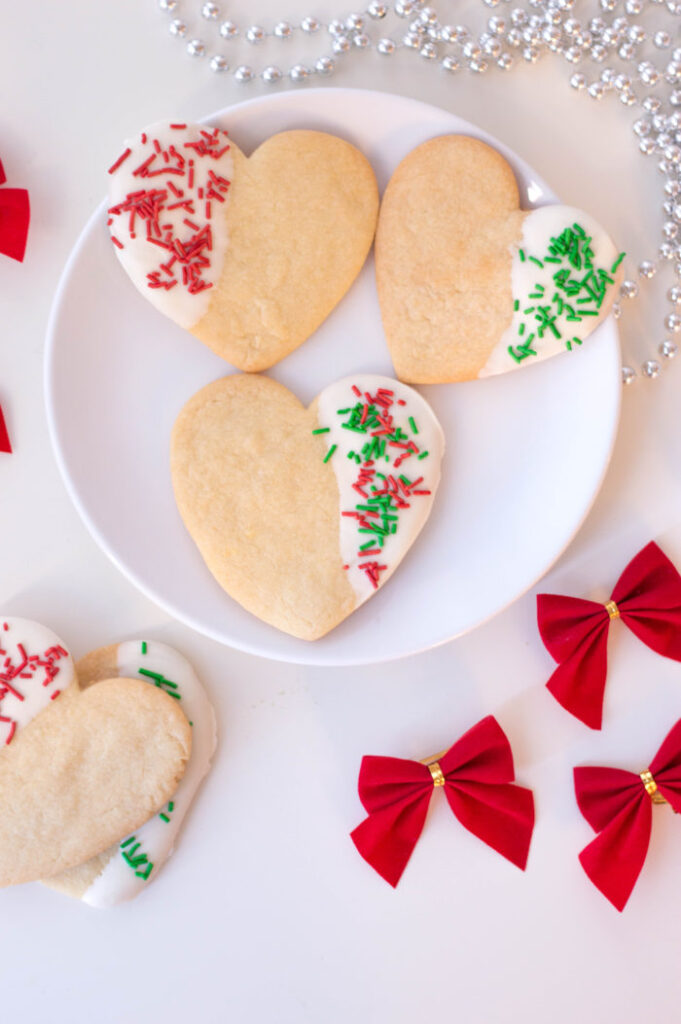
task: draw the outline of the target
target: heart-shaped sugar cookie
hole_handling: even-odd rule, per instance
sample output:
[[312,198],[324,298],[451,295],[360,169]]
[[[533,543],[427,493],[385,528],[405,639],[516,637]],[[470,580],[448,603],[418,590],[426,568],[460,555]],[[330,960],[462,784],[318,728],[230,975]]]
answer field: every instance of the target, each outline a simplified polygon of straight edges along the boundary
[[10,885],[47,877],[87,860],[142,824],[171,798],[182,776],[191,750],[191,729],[177,703],[159,689],[133,679],[109,679],[81,693],[70,656],[56,635],[44,627],[24,619],[5,619],[0,634],[4,659],[0,680],[0,725],[4,726],[4,744],[0,749],[0,885]]
[[309,337],[343,297],[361,269],[373,241],[378,207],[377,185],[371,165],[353,145],[335,136],[315,131],[288,131],[270,137],[248,159],[222,130],[161,121],[127,142],[110,170],[108,225],[116,255],[139,291],[161,311],[243,371],[257,371],[272,366]]
[[93,651],[78,661],[76,668],[81,691],[110,678],[138,678],[165,691],[175,700],[189,722],[192,732],[191,754],[183,776],[171,799],[162,809],[131,834],[119,837],[120,841],[89,860],[46,880],[46,885],[95,907],[106,908],[135,897],[151,882],[156,879],[163,865],[172,852],[181,826],[203,777],[207,774],[216,744],[215,717],[207,696],[189,662],[173,648],[156,641],[128,641]]
[[445,437],[431,409],[419,393],[389,378],[359,374],[328,386],[307,410],[284,386],[266,377],[237,375],[220,379],[198,392],[181,411],[173,430],[171,453],[172,479],[179,511],[207,566],[224,589],[245,608],[272,625],[299,638],[313,640],[325,634],[372,595],[389,578],[417,536],[428,517],[439,481]]
[[555,204],[528,211],[520,210],[518,189],[512,169],[496,150],[474,138],[453,135],[434,138],[414,149],[399,165],[389,183],[382,202],[376,239],[376,276],[384,328],[397,376],[414,384],[467,380],[525,367],[555,354],[576,349],[610,312],[623,274],[622,256],[596,219],[580,210]]

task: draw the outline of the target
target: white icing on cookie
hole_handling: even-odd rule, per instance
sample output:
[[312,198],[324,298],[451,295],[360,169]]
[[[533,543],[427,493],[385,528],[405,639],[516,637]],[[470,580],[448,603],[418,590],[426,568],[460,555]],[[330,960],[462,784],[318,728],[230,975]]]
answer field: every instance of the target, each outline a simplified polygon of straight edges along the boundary
[[368,599],[392,574],[428,518],[440,478],[440,465],[445,445],[444,434],[430,406],[415,390],[393,379],[376,375],[359,374],[336,382],[322,391],[317,400],[318,433],[327,444],[327,456],[335,472],[340,498],[340,554],[359,606]]
[[213,288],[219,277],[228,242],[227,221],[224,212],[228,203],[229,187],[234,173],[227,132],[191,124],[173,126],[172,122],[160,122],[150,126],[133,140],[126,140],[121,157],[110,167],[108,224],[117,257],[140,292],[162,312],[184,328],[191,328],[203,317],[209,306]]
[[484,377],[529,365],[578,346],[611,311],[623,274],[620,255],[613,242],[595,218],[581,210],[564,205],[550,205],[530,211],[524,219],[521,240],[512,247],[512,296],[518,308],[514,310],[511,323],[501,337],[478,376]]
[[23,728],[75,681],[75,668],[72,658],[57,635],[45,626],[30,620],[19,618],[0,618],[0,747],[10,743],[18,731]]
[[158,642],[129,641],[118,645],[117,654],[118,672],[121,677],[145,679],[153,685],[161,685],[165,692],[177,695],[183,710],[193,727],[191,755],[183,777],[170,804],[119,844],[118,852],[109,859],[104,869],[82,897],[84,901],[94,907],[105,908],[135,897],[148,882],[154,879],[173,850],[176,837],[200,783],[208,771],[216,745],[216,727],[214,713],[203,688],[190,664],[173,648]]

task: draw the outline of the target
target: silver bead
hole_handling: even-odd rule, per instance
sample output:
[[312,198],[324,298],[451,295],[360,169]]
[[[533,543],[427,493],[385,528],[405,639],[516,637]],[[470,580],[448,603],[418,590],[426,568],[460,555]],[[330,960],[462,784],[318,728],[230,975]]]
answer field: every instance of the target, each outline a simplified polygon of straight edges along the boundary
[[659,375],[661,368],[660,364],[655,360],[647,360],[642,366],[641,371],[643,375],[651,379],[655,378]]
[[622,367],[622,383],[627,386],[633,383],[636,377],[636,371],[631,367],[626,365]]
[[460,68],[459,62],[452,56],[448,55],[441,60],[441,67],[445,70],[451,73],[457,72]]
[[376,49],[379,54],[386,56],[394,54],[397,48],[395,42],[389,38],[383,38],[378,41]]
[[486,40],[483,47],[485,54],[497,59],[502,51],[502,43],[497,38],[491,38]]
[[681,183],[674,179],[669,179],[665,184],[664,189],[665,193],[670,196],[675,197],[681,192]]
[[653,86],[659,82],[660,78],[660,74],[651,62],[643,62],[638,65],[637,70],[642,82],[646,85]]
[[600,79],[606,87],[613,87],[617,76],[613,68],[607,67],[602,70],[600,75]]
[[633,299],[639,294],[639,288],[638,283],[630,279],[626,279],[621,283],[619,291],[622,298]]
[[186,23],[179,19],[175,19],[169,23],[169,29],[170,33],[180,38],[186,35],[187,29]]
[[522,35],[519,29],[511,29],[508,33],[506,38],[508,45],[515,47],[520,47],[522,44]]
[[418,18],[411,21],[409,25],[409,31],[418,35],[423,38],[427,35],[427,27]]
[[279,21],[274,27],[274,36],[280,39],[289,39],[293,33],[293,27],[288,21]]
[[415,49],[420,47],[421,43],[421,37],[416,33],[412,32],[408,32],[403,38],[403,44],[409,48]]
[[628,38],[633,44],[638,45],[646,41],[647,37],[646,31],[639,25],[632,25],[628,31]]
[[[483,74],[487,71],[489,66],[487,61],[483,59],[471,59],[468,64],[469,70],[475,73]],[[484,0],[489,4],[488,0]]]
[[663,259],[669,260],[674,259],[675,255],[675,250],[673,245],[669,242],[662,242],[660,245],[658,250],[659,256]]
[[513,58],[511,54],[507,52],[502,52],[499,56],[497,60],[497,64],[501,70],[507,71],[511,69],[513,65]]
[[570,79],[570,84],[573,89],[578,90],[582,90],[586,88],[587,82],[586,76],[583,73],[579,72],[572,75]]
[[309,67],[302,64],[296,64],[289,70],[289,76],[293,82],[300,83],[308,80],[312,73]]
[[434,24],[438,19],[437,11],[431,6],[423,7],[419,15],[421,21],[425,24]]
[[333,19],[329,24],[327,30],[330,35],[335,36],[345,35],[345,26],[343,22],[337,19]]
[[209,20],[216,20],[219,16],[219,8],[216,3],[212,2],[208,2],[204,3],[201,9],[201,14],[204,19]]
[[365,33],[359,33],[353,37],[353,42],[356,47],[363,49],[370,47],[371,43],[370,37]]
[[385,4],[372,0],[372,2],[368,5],[367,12],[372,19],[382,19],[388,14],[388,8]]
[[504,35],[506,30],[506,22],[504,18],[498,16],[494,16],[488,20],[488,31],[493,35]]
[[582,53],[579,47],[567,47],[563,52],[563,55],[568,62],[575,64],[579,63],[582,57]]
[[640,277],[647,279],[652,279],[656,272],[656,266],[653,261],[645,260],[639,264],[638,271]]
[[322,56],[315,62],[315,68],[318,74],[324,76],[331,75],[335,69],[336,63],[334,59],[328,56]]
[[301,30],[309,34],[317,32],[320,27],[319,21],[314,17],[305,17],[301,23]]
[[227,20],[220,25],[220,35],[226,39],[234,39],[239,33],[239,28],[233,21]]
[[356,32],[360,32],[364,29],[365,23],[365,19],[360,14],[354,13],[346,17],[345,28],[349,31]]
[[670,145],[665,148],[664,153],[665,159],[674,165],[681,163],[681,148],[677,145]]
[[637,102],[637,98],[635,94],[628,90],[622,92],[619,97],[620,102],[624,105],[628,106],[632,106]]
[[515,8],[511,13],[511,21],[514,26],[518,27],[522,27],[527,21],[527,15],[525,11],[521,8]]
[[593,82],[588,88],[588,93],[593,99],[600,100],[605,93],[605,88],[601,82]]
[[608,12],[614,11],[617,5],[618,0],[599,0],[599,4],[602,10]]
[[432,43],[428,42],[421,47],[419,52],[421,57],[427,60],[435,60],[438,56],[437,47]]
[[169,12],[173,11],[177,8],[178,4],[178,0],[159,0],[159,8],[164,11]]
[[399,0],[395,4],[395,13],[400,17],[406,18],[411,16],[415,8],[415,4],[409,0]]
[[642,0],[626,0],[625,9],[627,13],[634,16],[638,16],[642,11],[644,6]]
[[645,119],[640,119],[633,123],[633,132],[640,137],[644,137],[650,134],[651,128],[651,122]]
[[670,339],[666,339],[659,345],[659,351],[662,356],[667,359],[673,359],[677,353],[678,349],[678,345]]
[[625,74],[621,73],[616,75],[613,83],[615,88],[618,92],[629,89],[631,85],[631,81],[630,77]]
[[261,26],[253,25],[247,29],[245,36],[246,40],[253,45],[257,45],[264,41],[266,35],[265,31]]
[[599,43],[597,43],[591,48],[590,55],[593,60],[598,63],[602,62],[607,56],[607,50],[605,46]]
[[[607,25],[603,18],[596,16],[591,19],[589,23],[589,27],[592,33],[599,35],[606,29]],[[571,35],[577,32],[570,32]]]
[[643,107],[645,111],[652,114],[656,114],[660,110],[661,102],[656,96],[648,96],[643,101]]
[[667,294],[667,298],[672,304],[677,305],[681,305],[681,287],[674,285],[668,290]]
[[196,38],[190,41],[187,45],[187,51],[190,56],[199,58],[205,56],[205,44],[200,39]]
[[625,42],[618,48],[618,53],[621,59],[625,61],[630,60],[634,57],[635,51],[634,45],[630,42]]
[[616,302],[612,307],[611,312],[615,320],[619,320],[622,314],[622,310],[620,304]]
[[461,25],[452,26],[450,25],[446,25],[441,30],[441,38],[445,41],[463,44],[469,37],[469,33],[466,27]]
[[227,71],[228,69],[228,64],[223,55],[216,55],[211,58],[209,66],[212,71],[217,73]]
[[681,106],[681,90],[674,90],[670,95],[669,99],[672,106],[676,107]]
[[681,316],[672,312],[664,319],[665,328],[672,333],[679,333],[681,330]]
[[667,66],[664,73],[665,80],[672,85],[676,83],[681,77],[681,62],[675,61],[670,61]]
[[249,65],[239,65],[234,71],[234,77],[236,81],[242,84],[250,82],[254,77],[254,71]]
[[481,49],[476,42],[470,41],[463,46],[463,55],[468,59],[478,59],[482,54]]
[[351,40],[345,35],[335,36],[333,40],[332,47],[333,51],[338,54],[345,53],[349,51],[351,47]]
[[522,55],[524,60],[529,63],[533,64],[537,62],[539,58],[540,54],[539,50],[533,46],[529,46],[525,48],[524,47]]
[[668,11],[674,15],[681,15],[681,3],[678,2],[678,0],[667,0],[666,6]]
[[665,49],[671,45],[671,36],[667,31],[662,30],[655,32],[653,38],[654,46],[660,49]]
[[655,152],[656,146],[654,139],[648,137],[641,140],[639,144],[639,149],[642,154],[648,156],[652,155]]
[[261,77],[266,84],[276,84],[282,79],[282,73],[281,69],[273,65],[269,65],[262,70]]

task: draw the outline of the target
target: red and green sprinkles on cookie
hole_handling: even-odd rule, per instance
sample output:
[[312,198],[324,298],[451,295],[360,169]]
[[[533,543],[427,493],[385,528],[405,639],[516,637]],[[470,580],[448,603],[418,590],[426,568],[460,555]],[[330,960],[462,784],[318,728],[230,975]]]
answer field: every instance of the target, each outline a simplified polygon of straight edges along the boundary
[[[339,426],[348,432],[348,442],[353,445],[345,454],[346,458],[356,463],[357,471],[352,487],[360,499],[353,508],[341,509],[341,516],[355,519],[357,531],[357,567],[364,572],[374,589],[378,589],[381,574],[388,569],[388,564],[374,556],[381,556],[388,539],[398,531],[401,511],[411,507],[414,500],[430,495],[431,491],[423,486],[424,475],[398,473],[399,468],[409,459],[423,460],[430,454],[413,439],[420,433],[414,416],[408,416],[404,426],[395,421],[395,406],[406,406],[405,400],[395,398],[394,390],[379,387],[373,395],[353,384],[351,390],[356,400],[336,412],[342,420]],[[322,461],[327,462],[333,457],[342,457],[337,444],[332,444]],[[317,434],[328,432],[330,428],[320,427],[311,432]],[[343,568],[347,571],[351,565],[345,564]]]
[[[585,318],[598,316],[608,290],[615,282],[613,277],[625,256],[622,252],[609,268],[597,267],[594,263],[593,240],[579,223],[575,223],[556,237],[552,236],[546,252],[539,257],[519,249],[520,262],[533,262],[539,269],[551,271],[552,289],[537,282],[525,298],[514,300],[514,314],[521,310],[525,319],[518,326],[518,342],[506,349],[516,364],[538,353],[534,346],[548,333],[552,337],[563,341],[567,350],[571,351],[574,345],[582,345],[582,339],[574,333],[578,329],[569,325],[581,323]],[[564,323],[556,322],[562,317]]]
[[[5,744],[8,745],[13,739],[18,722],[11,717],[2,714],[2,703],[9,694],[20,702],[24,702],[26,684],[18,681],[23,680],[39,681],[46,688],[52,685],[61,668],[57,663],[60,659],[68,657],[68,652],[59,645],[54,645],[39,653],[28,653],[22,643],[16,643],[18,659],[14,660],[2,645],[3,639],[0,633],[0,722],[6,727]],[[62,691],[55,688],[50,696],[51,701],[56,699]],[[10,632],[10,627],[7,622],[2,623],[2,633]]]
[[[151,289],[170,290],[178,285],[195,295],[213,286],[209,279],[212,262],[213,239],[211,222],[215,209],[223,205],[231,182],[208,166],[207,174],[197,175],[198,168],[214,163],[230,149],[227,133],[216,128],[209,130],[200,128],[196,138],[163,146],[158,139],[143,133],[139,142],[150,153],[132,169],[132,177],[137,178],[142,186],[154,179],[149,186],[131,190],[122,201],[109,208],[107,221],[113,244],[120,249],[139,236],[159,250],[157,266],[147,274],[147,286]],[[132,150],[128,146],[107,172],[114,175],[123,167],[128,171]],[[181,226],[168,219],[168,213],[182,210]],[[186,131],[186,124],[170,124],[171,130]]]

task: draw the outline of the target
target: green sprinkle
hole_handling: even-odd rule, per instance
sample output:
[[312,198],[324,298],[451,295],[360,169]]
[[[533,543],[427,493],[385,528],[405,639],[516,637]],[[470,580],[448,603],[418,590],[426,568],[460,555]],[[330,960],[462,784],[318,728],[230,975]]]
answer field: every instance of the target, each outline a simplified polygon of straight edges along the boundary
[[519,250],[519,255],[521,262],[525,262],[525,254],[522,248],[520,249]]
[[560,264],[561,260],[559,258],[552,256],[546,256],[548,257],[544,257],[544,262],[549,262],[553,263]]
[[191,721],[190,720],[189,724],[192,728],[193,726],[193,721]]
[[181,698],[180,694],[175,692],[171,690],[166,690],[167,695],[170,696],[175,699],[181,700]]
[[543,265],[542,261],[536,258],[537,257],[530,256],[529,259],[531,261],[541,268],[543,269]]
[[138,673],[144,676],[151,678],[155,680],[159,683],[165,680],[164,679],[163,675],[143,668],[139,668]]
[[525,324],[521,323],[518,330],[518,334],[521,336],[524,334],[525,330]]
[[135,871],[136,876],[141,878],[144,880],[148,879],[154,866],[152,862],[149,862],[145,870],[143,871]]
[[324,463],[328,462],[329,460],[332,456],[337,448],[337,444],[333,444],[327,453],[324,459]]
[[330,431],[330,428],[326,427],[321,427],[323,428],[319,428],[312,430],[312,434],[315,435],[324,433]]
[[423,451],[417,456],[417,460],[421,460],[425,458],[429,455],[429,451]]
[[613,264],[611,268],[611,274],[614,274],[622,262],[625,257],[626,253],[622,252],[618,257]]
[[120,848],[124,848],[134,841],[135,838],[136,837],[132,836],[120,844]]
[[351,408],[344,408],[346,409],[341,409],[337,410],[337,414],[341,415],[349,413],[353,411],[353,409]]
[[419,432],[414,419],[412,415],[409,418],[409,423],[413,433],[418,434]]
[[147,643],[145,640],[141,645],[141,653],[146,656],[147,650]]
[[168,823],[170,822],[170,818],[164,813],[160,813],[159,816],[164,822]]
[[172,813],[174,809],[174,802],[172,801],[171,800],[168,804],[168,809],[169,813]]
[[519,300],[515,299],[517,300],[514,300],[514,311],[518,311],[519,309]]

